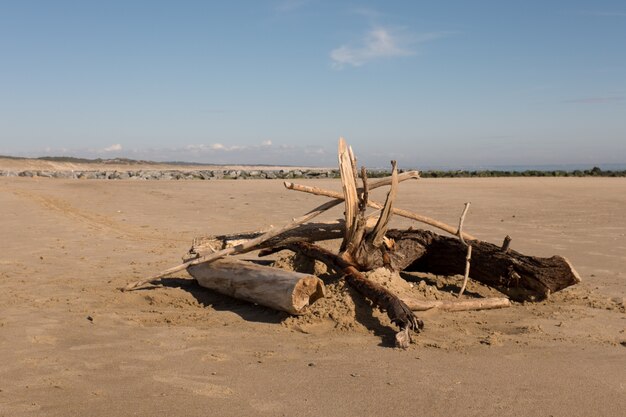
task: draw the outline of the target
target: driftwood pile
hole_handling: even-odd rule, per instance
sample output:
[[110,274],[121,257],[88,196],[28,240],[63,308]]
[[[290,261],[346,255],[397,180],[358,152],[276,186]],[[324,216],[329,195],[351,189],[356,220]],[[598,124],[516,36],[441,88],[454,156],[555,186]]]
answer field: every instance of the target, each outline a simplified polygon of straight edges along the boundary
[[[203,286],[224,294],[294,314],[304,314],[309,305],[324,295],[324,283],[316,276],[240,261],[228,256],[258,250],[260,257],[283,250],[288,250],[322,262],[343,276],[347,283],[388,315],[392,323],[400,329],[396,336],[396,346],[407,347],[411,340],[411,333],[420,331],[424,325],[413,312],[435,308],[451,311],[507,307],[510,303],[509,299],[534,301],[548,298],[550,294],[581,281],[568,259],[558,256],[543,258],[527,256],[510,249],[510,237],[506,237],[501,246],[482,241],[463,231],[463,222],[469,206],[467,202],[457,228],[404,209],[394,208],[399,182],[420,178],[417,170],[398,174],[396,163],[392,160],[392,176],[372,182],[368,181],[364,167],[358,176],[356,160],[351,148],[340,138],[338,152],[343,194],[317,188],[285,182],[286,189],[330,197],[331,200],[281,227],[264,232],[247,233],[197,238],[183,263],[144,280],[129,284],[124,290],[133,290],[155,282],[166,275],[185,269]],[[460,298],[469,277],[499,290],[510,298],[467,299],[428,302],[401,298],[384,287],[368,279],[363,273],[382,267],[395,271],[417,271],[443,275],[464,275]],[[414,229],[402,230],[388,229],[393,214],[421,222],[450,233],[453,237],[443,236],[426,230]],[[345,209],[345,219],[330,223],[310,223],[313,218],[343,202]],[[384,186],[390,187],[384,203],[371,201],[369,191]],[[338,253],[317,246],[317,241],[343,239]],[[367,213],[368,206],[377,210]]]

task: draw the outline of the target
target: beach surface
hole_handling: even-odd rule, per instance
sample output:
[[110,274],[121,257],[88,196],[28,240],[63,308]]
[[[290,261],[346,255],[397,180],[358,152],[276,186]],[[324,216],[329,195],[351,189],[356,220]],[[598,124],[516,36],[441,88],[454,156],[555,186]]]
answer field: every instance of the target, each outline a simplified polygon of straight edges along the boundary
[[[163,280],[161,287],[121,293],[118,288],[179,263],[195,236],[259,230],[281,225],[324,202],[324,198],[285,190],[280,180],[161,181],[79,180],[0,177],[0,416],[371,416],[622,416],[626,407],[626,178],[507,178],[418,180],[400,184],[398,206],[456,225],[465,202],[472,201],[463,229],[481,239],[499,244],[507,234],[512,237],[511,248],[531,256],[566,256],[581,275],[582,282],[538,303],[516,303],[509,309],[451,313],[432,311],[417,314],[426,325],[407,351],[393,348],[394,329],[364,303],[346,309],[346,317],[298,318],[201,289],[184,271]],[[414,284],[431,291],[458,291],[459,280],[442,286],[437,277],[417,277]],[[341,191],[339,180],[302,180],[307,184]],[[406,219],[394,218],[393,227],[423,227]],[[319,219],[332,220],[343,216],[341,205]],[[486,290],[471,282],[468,297]],[[384,190],[375,190],[374,199],[384,200]]]

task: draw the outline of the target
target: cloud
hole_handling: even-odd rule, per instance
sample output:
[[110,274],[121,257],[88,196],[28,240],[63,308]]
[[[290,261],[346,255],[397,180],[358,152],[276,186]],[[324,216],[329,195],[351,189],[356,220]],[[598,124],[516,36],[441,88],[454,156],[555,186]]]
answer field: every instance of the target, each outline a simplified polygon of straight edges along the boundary
[[582,104],[599,104],[620,103],[626,101],[626,96],[594,96],[592,97],[586,97],[574,99],[566,100],[565,99],[564,103]]
[[122,145],[120,144],[113,144],[113,145],[106,147],[101,150],[104,152],[114,152],[121,151],[122,149]]
[[361,66],[369,62],[376,60],[407,56],[416,54],[412,47],[417,44],[426,42],[440,38],[446,35],[446,32],[436,32],[426,33],[415,36],[400,36],[388,29],[383,27],[376,27],[366,34],[358,45],[343,45],[331,51],[330,56],[332,60],[333,69],[341,69],[348,65],[355,67]]
[[270,140],[264,140],[263,142],[262,140],[261,146],[265,147],[270,146],[272,145],[272,141]]

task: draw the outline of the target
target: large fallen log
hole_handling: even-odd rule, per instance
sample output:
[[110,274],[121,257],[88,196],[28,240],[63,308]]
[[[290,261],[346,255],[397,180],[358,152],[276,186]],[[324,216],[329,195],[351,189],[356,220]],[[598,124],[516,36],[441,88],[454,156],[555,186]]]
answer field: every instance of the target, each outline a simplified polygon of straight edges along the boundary
[[318,299],[324,297],[324,286],[322,281],[315,276],[263,266],[230,258],[226,258],[209,263],[204,263],[190,266],[187,270],[198,282],[201,286],[232,297],[248,301],[296,315],[303,314],[308,306]]
[[[483,241],[472,241],[470,278],[497,289],[516,300],[526,300],[543,299],[555,292],[580,282],[580,276],[567,259],[560,256],[546,258],[530,256]],[[466,248],[459,239],[440,235],[424,230],[389,230],[387,236],[395,242],[393,248],[387,252],[392,268],[396,270],[418,271],[441,275],[463,275],[466,265]],[[373,269],[384,265],[386,261],[378,250],[361,247],[355,258],[356,263],[363,269]]]

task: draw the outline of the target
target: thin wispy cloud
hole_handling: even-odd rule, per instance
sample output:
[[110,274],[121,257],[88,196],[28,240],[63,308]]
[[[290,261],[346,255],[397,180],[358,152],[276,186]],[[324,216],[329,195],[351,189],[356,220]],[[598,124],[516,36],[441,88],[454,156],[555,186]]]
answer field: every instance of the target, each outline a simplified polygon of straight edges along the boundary
[[378,60],[410,56],[416,54],[415,47],[419,44],[434,40],[445,36],[447,32],[434,32],[415,35],[400,34],[387,28],[379,26],[371,30],[358,42],[354,44],[346,44],[332,50],[330,54],[333,68],[337,69],[341,69],[348,66],[358,67],[370,62]]
[[347,65],[358,67],[370,61],[388,58],[406,56],[414,54],[412,50],[386,28],[378,27],[367,33],[359,45],[343,45],[331,51],[330,55],[333,62],[333,68],[340,69]]
[[619,103],[626,102],[626,96],[595,96],[591,97],[585,97],[567,100],[563,101],[566,103],[575,104],[602,104]]

